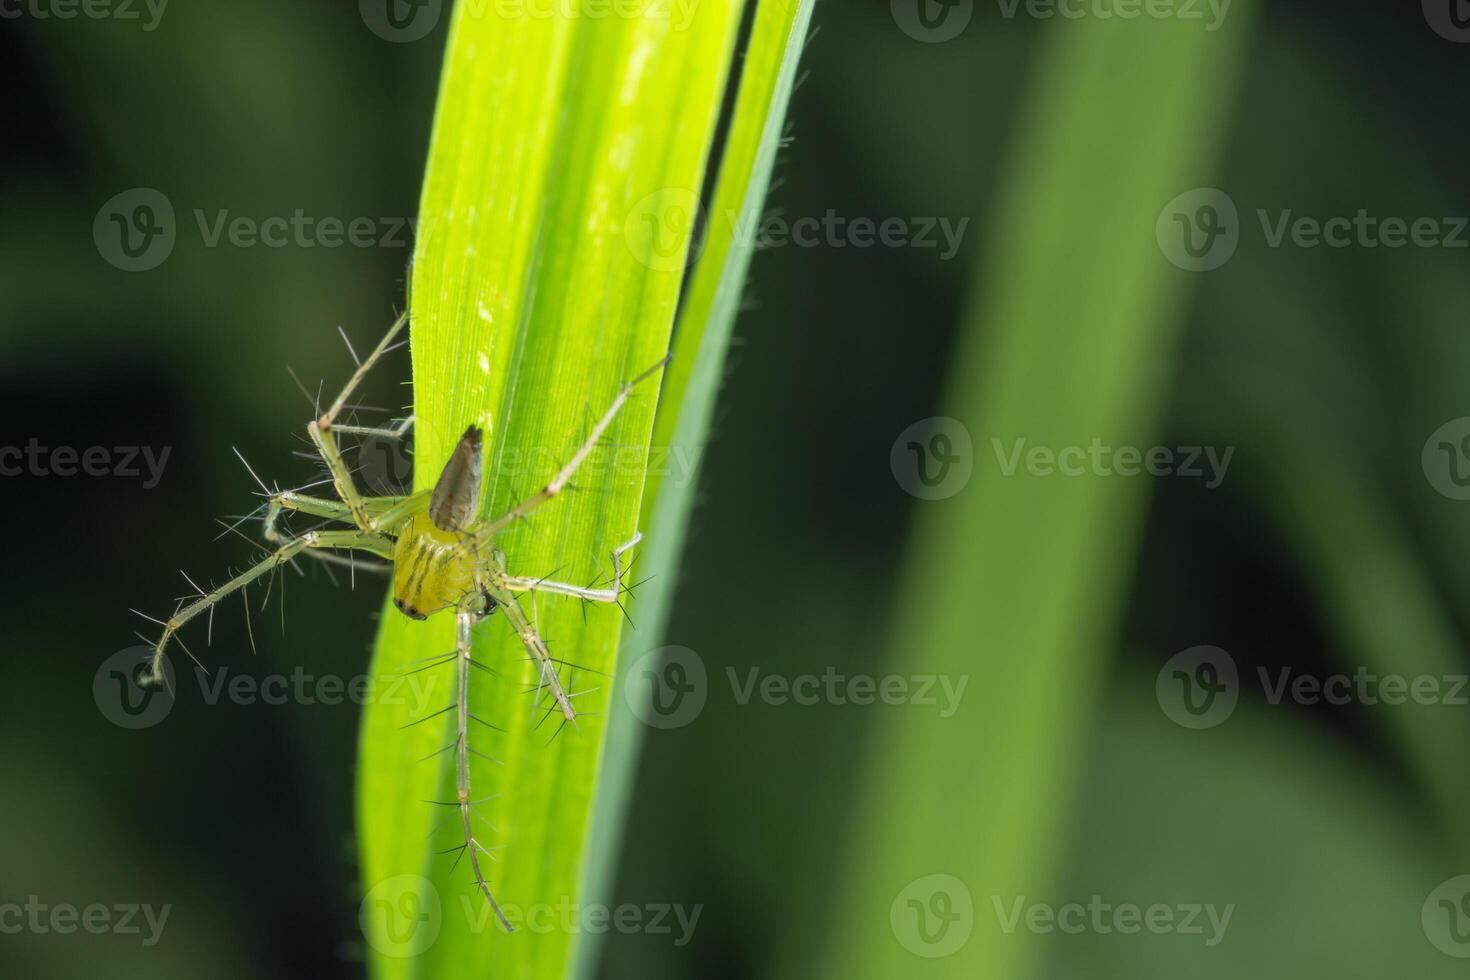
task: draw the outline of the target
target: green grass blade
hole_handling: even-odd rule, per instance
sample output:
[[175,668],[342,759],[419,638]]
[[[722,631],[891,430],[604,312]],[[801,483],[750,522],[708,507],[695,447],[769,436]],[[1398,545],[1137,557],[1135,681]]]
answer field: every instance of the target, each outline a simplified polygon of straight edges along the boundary
[[1025,925],[1007,935],[997,921],[993,900],[1047,894],[1090,705],[1112,646],[1147,490],[1146,477],[1046,475],[1023,464],[1004,476],[992,439],[1009,451],[1018,438],[1028,447],[1149,446],[1154,440],[1188,276],[1167,263],[1155,239],[1155,218],[1174,194],[1207,181],[1251,13],[1238,3],[1224,29],[1210,34],[1187,22],[1083,20],[1051,30],[1035,73],[1037,87],[1001,196],[1006,203],[984,250],[986,261],[942,406],[973,435],[975,475],[967,489],[946,500],[922,502],[894,632],[893,674],[970,678],[960,709],[950,719],[917,706],[893,709],[881,720],[864,792],[854,807],[858,830],[834,886],[835,917],[821,965],[793,976],[1025,978],[1029,968]]
[[[497,513],[541,485],[578,445],[621,383],[657,361],[667,349],[688,243],[687,229],[672,228],[672,241],[652,240],[645,223],[670,187],[700,186],[741,11],[739,0],[707,0],[664,17],[500,17],[484,4],[461,3],[452,24],[423,193],[411,297],[418,488],[431,485],[459,433],[472,421],[487,425],[485,513]],[[488,868],[497,897],[522,927],[512,936],[499,931],[464,866],[433,852],[457,843],[451,830],[429,835],[442,812],[420,801],[453,799],[449,756],[417,762],[452,741],[449,720],[400,727],[452,701],[452,678],[440,668],[413,676],[433,685],[422,704],[411,687],[390,698],[389,678],[406,666],[452,649],[452,622],[442,615],[420,624],[386,611],[372,669],[386,692],[365,710],[360,748],[358,805],[365,925],[374,975],[382,979],[472,976],[551,978],[565,975],[573,954],[590,810],[608,707],[611,674],[623,621],[617,610],[556,599],[539,602],[539,625],[559,658],[579,665],[570,687],[599,690],[579,699],[580,725],[552,739],[553,725],[536,730],[528,693],[534,674],[504,621],[494,617],[476,631],[475,658],[501,671],[499,679],[475,673],[471,709],[506,731],[479,731],[474,746],[503,763],[476,762],[473,797],[496,796],[479,808],[500,850]],[[514,571],[585,583],[607,574],[610,551],[637,527],[659,381],[641,387],[567,493],[499,540]],[[676,261],[651,261],[650,246],[665,246]]]
[[[813,0],[762,0],[757,7],[733,116],[709,211],[708,231],[679,321],[674,350],[654,428],[653,445],[670,459],[694,461],[696,468],[685,473],[667,467],[651,472],[645,489],[643,530],[649,543],[644,551],[638,577],[650,579],[633,604],[638,628],[624,635],[620,671],[660,644],[677,584],[677,567],[697,486],[697,464],[702,458],[733,327],[745,287],[755,241],[740,231],[754,226],[762,212],[812,14]],[[645,726],[619,699],[608,727],[606,759],[597,788],[587,894],[604,902],[611,890],[633,776]],[[592,976],[598,943],[582,946],[578,976]],[[619,689],[627,682],[620,672]]]

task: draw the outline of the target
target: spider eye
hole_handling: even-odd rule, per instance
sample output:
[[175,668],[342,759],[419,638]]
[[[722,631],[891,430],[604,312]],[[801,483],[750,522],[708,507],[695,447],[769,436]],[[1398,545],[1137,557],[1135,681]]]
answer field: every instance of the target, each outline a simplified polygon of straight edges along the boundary
[[393,600],[394,604],[402,613],[410,618],[417,620],[423,620],[427,618],[427,615],[403,600],[395,596]]

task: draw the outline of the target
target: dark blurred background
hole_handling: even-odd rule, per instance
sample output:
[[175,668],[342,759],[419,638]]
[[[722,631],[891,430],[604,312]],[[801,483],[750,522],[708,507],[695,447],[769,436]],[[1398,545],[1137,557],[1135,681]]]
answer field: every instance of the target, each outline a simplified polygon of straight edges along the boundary
[[[178,568],[204,582],[253,554],[215,521],[250,509],[254,486],[231,447],[269,481],[297,485],[316,471],[297,457],[310,407],[285,369],[332,388],[351,367],[334,327],[369,345],[402,302],[412,237],[392,225],[416,210],[444,33],[392,44],[366,28],[355,3],[192,2],[133,20],[21,16],[0,22],[0,74],[7,97],[0,233],[0,446],[167,448],[162,476],[1,476],[7,633],[0,673],[0,902],[171,904],[163,935],[0,934],[0,975],[8,977],[362,977],[353,833],[354,704],[206,704],[183,696],[156,726],[126,731],[100,712],[92,688],[100,664],[155,629],[128,608],[163,617],[187,587]],[[1470,414],[1467,249],[1266,248],[1253,211],[1446,217],[1470,212],[1462,91],[1470,47],[1439,36],[1418,7],[1268,2],[1257,20],[1218,185],[1241,207],[1244,240],[1230,265],[1197,279],[1161,444],[1235,445],[1229,478],[1213,491],[1192,480],[1158,480],[1070,844],[1065,895],[1224,896],[1252,909],[1196,976],[1450,976],[1463,966],[1385,910],[1415,909],[1437,883],[1470,870],[1463,848],[1464,741],[1427,763],[1389,707],[1270,704],[1255,668],[1322,675],[1377,661],[1356,642],[1401,652],[1406,675],[1446,660],[1465,670],[1466,503],[1438,491],[1419,454],[1437,428]],[[915,501],[889,473],[889,446],[908,425],[934,414],[965,294],[997,199],[997,177],[1042,33],[1070,26],[980,7],[960,38],[922,44],[899,30],[886,4],[821,3],[770,205],[781,216],[970,219],[961,249],[776,247],[759,255],[720,407],[668,642],[696,649],[711,670],[881,673],[890,605]],[[775,975],[806,941],[818,883],[830,877],[872,717],[895,707],[741,705],[724,689],[687,728],[649,732],[616,896],[705,906],[689,945],[652,935],[608,937],[606,977]],[[383,591],[381,581],[302,567],[283,603],[254,613],[255,657],[238,601],[220,608],[209,650],[197,629],[185,642],[232,675],[362,673]],[[1231,651],[1244,680],[1238,716],[1208,756],[1152,700],[1153,677],[1175,653],[1206,642]],[[177,243],[157,268],[124,272],[98,250],[93,219],[113,195],[141,187],[160,190],[177,214]],[[1177,976],[1198,952],[1092,935],[1044,937],[1047,977]],[[209,246],[195,218],[292,216],[372,219],[383,244]],[[376,404],[405,405],[406,356],[373,379]]]

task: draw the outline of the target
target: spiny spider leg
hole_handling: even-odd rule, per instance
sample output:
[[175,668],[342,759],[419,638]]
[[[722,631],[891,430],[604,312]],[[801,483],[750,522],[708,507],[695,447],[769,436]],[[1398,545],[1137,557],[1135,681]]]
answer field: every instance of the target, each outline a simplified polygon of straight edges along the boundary
[[[358,367],[334,402],[317,418],[308,423],[308,433],[331,474],[334,486],[339,496],[349,509],[354,523],[364,532],[378,532],[384,525],[370,513],[363,495],[358,491],[350,468],[343,457],[334,433],[337,417],[346,405],[347,400],[371,368],[386,352],[407,321],[407,310],[397,319],[382,340]],[[355,426],[347,431],[357,431]]]
[[481,852],[489,856],[489,850],[482,845],[475,836],[471,808],[468,726],[471,715],[469,709],[469,681],[472,658],[472,629],[479,615],[472,604],[481,600],[475,595],[456,611],[456,646],[457,668],[456,703],[456,804],[460,812],[464,839],[464,850],[468,854],[476,882],[503,926],[509,932],[515,931],[495,900],[480,865],[479,859]]
[[610,586],[606,588],[584,587],[542,579],[512,576],[506,576],[499,579],[502,587],[513,592],[543,592],[574,597],[593,602],[616,603],[623,592],[622,579],[624,568],[622,560],[624,555],[642,540],[639,532],[630,540],[612,552],[613,577]]
[[[349,508],[339,501],[309,497],[293,491],[274,494],[270,499],[262,533],[264,538],[270,543],[279,545],[291,540],[292,536],[277,527],[284,511],[295,511],[352,525],[353,519]],[[343,557],[325,550],[306,550],[305,554],[325,564],[346,567],[353,573],[353,582],[358,569],[380,573],[391,572],[391,566],[355,560],[350,556]],[[410,498],[400,497],[371,497],[364,500],[370,511],[391,514],[394,508]],[[382,521],[380,516],[380,521],[386,530],[396,526],[391,522]]]
[[333,430],[337,432],[365,436],[380,436],[385,438],[402,439],[415,422],[415,416],[410,415],[391,428],[350,425],[333,425]]
[[576,713],[556,671],[557,661],[553,659],[545,642],[518,604],[514,593],[498,584],[498,576],[493,576],[481,586],[502,612],[538,666],[538,690],[543,686],[548,690],[566,720],[575,720]]
[[[276,494],[270,498],[262,536],[272,543],[280,543],[290,539],[290,535],[283,533],[277,526],[285,511],[295,511],[309,515],[348,524],[354,524],[352,511],[347,505],[339,501],[306,496],[292,491]],[[385,530],[394,526],[397,513],[410,497],[370,497],[363,500],[365,508]]]
[[588,438],[542,490],[520,502],[500,517],[493,520],[476,531],[483,539],[491,538],[499,531],[530,514],[533,510],[557,496],[600,441],[636,386],[666,366],[670,358],[665,357],[638,376],[622,385],[607,410],[594,426]]
[[287,541],[271,555],[214,590],[177,610],[164,625],[164,631],[156,646],[150,662],[149,683],[158,683],[163,680],[162,661],[168,642],[180,628],[198,615],[266,573],[284,564],[304,550],[318,548],[363,550],[391,559],[393,543],[388,537],[357,531],[340,530],[336,531],[312,531]]

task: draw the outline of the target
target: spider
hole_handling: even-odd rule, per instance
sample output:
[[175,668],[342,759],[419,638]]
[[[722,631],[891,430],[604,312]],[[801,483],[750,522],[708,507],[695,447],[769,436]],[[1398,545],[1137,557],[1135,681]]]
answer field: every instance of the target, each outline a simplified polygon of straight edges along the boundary
[[[490,521],[478,517],[483,470],[483,432],[475,424],[466,428],[432,489],[403,496],[367,496],[359,491],[338,444],[337,434],[401,438],[413,421],[411,417],[395,428],[377,428],[337,423],[351,395],[374,364],[388,351],[408,320],[405,311],[357,369],[330,407],[307,425],[308,435],[330,476],[339,500],[310,497],[294,491],[268,493],[263,535],[275,552],[213,590],[179,607],[166,622],[149,661],[144,684],[163,684],[165,648],[182,627],[236,591],[305,553],[324,559],[341,550],[369,552],[393,563],[393,604],[405,615],[418,620],[452,609],[456,619],[456,683],[455,794],[464,834],[462,853],[468,853],[477,885],[507,931],[512,928],[493,897],[478,857],[489,852],[476,838],[471,821],[468,679],[471,666],[486,668],[471,658],[471,633],[478,623],[500,610],[538,666],[537,702],[544,686],[566,724],[577,716],[544,640],[517,600],[519,594],[548,593],[599,603],[616,603],[624,590],[625,555],[642,539],[639,533],[612,552],[612,578],[604,589],[510,574],[505,556],[493,543],[497,534],[560,494],[606,432],[636,386],[665,367],[668,357],[622,385],[586,440],[543,488]],[[293,537],[279,528],[282,516],[291,511],[353,527],[349,529],[314,529]]]

